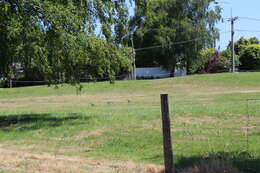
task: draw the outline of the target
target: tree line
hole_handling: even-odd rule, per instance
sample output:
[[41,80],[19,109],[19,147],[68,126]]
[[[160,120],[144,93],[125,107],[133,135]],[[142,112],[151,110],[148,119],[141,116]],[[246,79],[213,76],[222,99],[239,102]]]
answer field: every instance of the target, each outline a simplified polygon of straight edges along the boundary
[[[211,48],[205,49],[200,51],[198,55],[199,58],[193,61],[192,70],[193,73],[210,73],[227,72],[231,70],[232,61],[231,52],[231,43],[229,43],[229,44],[225,50],[221,51],[216,50],[215,48]],[[235,65],[237,70],[242,71],[259,71],[260,69],[260,40],[255,37],[254,37],[247,39],[242,37],[237,41],[236,41],[234,45],[235,61]]]
[[[103,78],[107,78],[113,81],[117,75],[123,74],[131,71],[134,59],[134,55],[131,49],[132,45],[130,39],[132,36],[135,49],[157,45],[162,45],[157,49],[152,49],[141,51],[137,51],[135,57],[137,66],[153,66],[157,65],[168,69],[174,71],[176,67],[187,67],[188,71],[192,72],[193,61],[199,58],[198,54],[201,50],[215,46],[215,42],[218,38],[219,34],[216,23],[221,20],[221,8],[215,4],[215,0],[87,0],[59,0],[55,1],[49,0],[29,0],[25,1],[15,0],[0,0],[0,78],[9,79],[14,78],[14,63],[20,63],[24,70],[23,78],[29,80],[44,80],[54,84],[59,83],[61,74],[65,82],[77,84],[82,77],[92,79]],[[182,44],[171,44],[175,42],[181,42],[191,40]],[[129,13],[133,13],[132,17]]]
[[[99,0],[59,0],[55,1],[47,0],[29,0],[25,1],[15,0],[1,0],[0,3],[0,60],[0,76],[3,78],[12,78],[14,71],[14,63],[21,63],[24,70],[24,78],[28,80],[45,80],[51,83],[59,83],[61,73],[64,77],[65,82],[74,84],[79,82],[80,77],[84,76],[90,78],[103,77],[107,77],[112,81],[117,74],[131,70],[131,53],[127,47],[119,46],[123,34],[127,33],[127,7],[124,1],[119,2]],[[96,34],[96,28],[99,23],[101,26],[102,37]]]

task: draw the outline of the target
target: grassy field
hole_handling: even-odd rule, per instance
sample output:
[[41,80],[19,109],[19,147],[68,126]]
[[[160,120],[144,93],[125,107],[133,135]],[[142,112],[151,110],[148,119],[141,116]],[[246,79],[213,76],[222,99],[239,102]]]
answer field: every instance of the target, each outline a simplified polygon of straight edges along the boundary
[[233,159],[241,170],[247,169],[247,172],[260,172],[256,165],[260,163],[260,73],[238,73],[232,74],[196,75],[186,77],[155,80],[118,81],[114,84],[103,82],[83,84],[83,89],[77,96],[75,87],[65,85],[55,89],[51,87],[43,86],[6,89],[0,89],[0,172],[120,172],[124,173],[131,172],[154,172],[163,165],[162,139],[161,125],[160,93],[168,93],[170,97],[171,114],[175,162],[177,167],[189,166],[199,159],[213,157],[220,157],[224,159]]

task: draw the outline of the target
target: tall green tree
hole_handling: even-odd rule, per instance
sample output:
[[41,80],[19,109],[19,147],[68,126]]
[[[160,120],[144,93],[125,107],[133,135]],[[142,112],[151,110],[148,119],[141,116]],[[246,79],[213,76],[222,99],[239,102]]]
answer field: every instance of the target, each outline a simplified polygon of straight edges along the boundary
[[[258,38],[254,37],[247,39],[243,37],[242,37],[234,43],[235,57],[235,62],[236,66],[237,66],[241,69],[247,69],[247,70],[251,68],[252,67],[247,67],[247,64],[250,64],[250,62],[252,59],[251,57],[247,57],[247,55],[249,55],[251,56],[249,52],[253,49],[252,47],[248,48],[248,46],[252,45],[256,45],[260,43],[260,41]],[[232,60],[231,53],[231,41],[228,45],[226,50],[222,51],[222,55],[229,59],[230,61]],[[247,50],[247,52],[246,53],[243,51]],[[252,52],[254,52],[253,50]],[[243,64],[241,63],[243,62]],[[242,59],[242,62],[241,61]],[[252,62],[253,64],[253,61]]]
[[[82,75],[82,69],[88,68],[87,75],[93,78],[97,76],[108,76],[111,80],[117,74],[123,71],[129,71],[131,62],[128,57],[131,53],[126,49],[119,46],[123,34],[126,33],[127,27],[126,23],[128,18],[126,4],[124,0],[117,1],[107,0],[61,0],[57,1],[47,0],[29,0],[25,1],[15,0],[0,0],[0,76],[4,77],[11,78],[12,64],[16,62],[22,63],[26,76],[31,75],[34,68],[47,80],[51,83],[58,83],[60,74],[64,75],[66,82],[77,83]],[[96,36],[95,29],[98,22],[102,27],[102,34],[106,39]],[[105,61],[102,63],[97,67],[97,62]],[[107,53],[99,53],[103,51]]]
[[[212,0],[152,0],[148,1],[141,1],[140,4],[145,8],[141,8],[136,7],[136,14],[131,21],[138,21],[141,17],[143,22],[136,22],[138,28],[134,34],[136,48],[148,47],[158,45],[162,45],[162,48],[156,48],[137,52],[136,60],[138,66],[156,66],[160,65],[174,72],[177,65],[182,66],[186,66],[189,70],[191,66],[191,61],[197,57],[199,51],[205,48],[214,47],[215,41],[219,37],[218,30],[215,25],[221,18],[221,8],[218,6],[211,6],[216,1]],[[181,43],[179,44],[173,44],[175,43]]]
[[[235,43],[235,47],[234,45],[235,53],[236,55],[241,56],[241,55],[245,49],[246,47],[247,46],[253,44],[258,44],[260,43],[260,39],[259,41],[256,37],[248,38],[250,39],[246,39],[242,37],[237,41]],[[230,50],[230,45],[228,47]]]

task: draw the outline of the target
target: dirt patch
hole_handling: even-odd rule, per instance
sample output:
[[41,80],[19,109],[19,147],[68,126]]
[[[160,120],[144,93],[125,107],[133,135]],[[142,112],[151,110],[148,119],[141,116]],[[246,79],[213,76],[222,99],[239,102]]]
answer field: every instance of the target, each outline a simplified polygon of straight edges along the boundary
[[135,162],[127,161],[126,162],[120,161],[100,160],[98,161],[86,158],[79,157],[73,156],[55,155],[55,156],[48,153],[33,153],[17,151],[12,150],[8,149],[0,149],[0,170],[21,171],[31,172],[36,173],[69,173],[73,172],[78,173],[101,173],[116,172],[147,173],[155,173],[160,171],[161,169],[160,167],[152,165],[144,165],[133,163]]
[[91,94],[74,95],[54,96],[31,97],[14,98],[8,99],[0,99],[0,104],[17,104],[21,103],[21,104],[26,102],[31,103],[50,103],[55,104],[60,103],[64,103],[68,102],[69,103],[73,101],[73,102],[82,103],[82,101],[85,105],[89,103],[100,103],[100,101],[104,101],[102,102],[107,103],[128,102],[128,99],[138,98],[142,99],[141,98],[145,97],[144,95],[136,94],[131,94],[127,93],[122,95],[121,93],[120,95],[114,94],[106,94],[108,95],[97,94],[89,95]]
[[102,135],[105,131],[105,129],[98,129],[88,132],[82,132],[78,135],[70,137],[55,137],[47,138],[47,140],[60,141],[77,141],[82,139],[87,138],[91,136],[98,136]]
[[214,124],[218,122],[219,122],[219,120],[215,118],[207,116],[195,117],[191,117],[177,116],[176,119],[176,121],[178,121],[188,124],[207,124],[205,123],[210,124],[208,123],[213,124]]
[[[42,110],[40,111],[51,110],[56,110],[60,108],[62,109],[67,108],[73,107],[74,108],[86,107],[105,106],[103,105],[111,106],[115,106],[123,104],[128,105],[126,104],[139,102],[140,101],[147,97],[145,97],[141,95],[127,94],[121,95],[113,94],[115,95],[109,94],[103,95],[99,94],[91,95],[84,94],[80,95],[76,95],[56,96],[30,97],[18,98],[4,99],[0,99],[0,107],[2,111],[6,111],[8,112],[11,110],[21,110],[19,109],[26,110],[32,110],[37,109],[37,111]],[[39,105],[41,105],[40,109]]]

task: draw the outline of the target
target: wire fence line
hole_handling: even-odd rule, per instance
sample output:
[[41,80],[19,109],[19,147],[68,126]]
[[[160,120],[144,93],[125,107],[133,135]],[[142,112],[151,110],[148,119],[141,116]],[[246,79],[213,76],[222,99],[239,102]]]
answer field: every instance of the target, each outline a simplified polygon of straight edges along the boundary
[[[260,133],[260,99],[253,99],[239,100],[239,105],[236,100],[231,103],[218,103],[218,110],[216,113],[214,110],[216,106],[212,107],[207,104],[196,103],[196,99],[184,100],[178,100],[174,102],[174,98],[172,98],[173,104],[171,105],[174,110],[172,112],[172,129],[173,135],[172,139],[174,147],[173,155],[177,158],[181,156],[185,153],[189,156],[184,156],[184,160],[192,158],[198,160],[219,159],[227,161],[235,165],[243,172],[249,173],[250,172],[255,173],[260,171],[259,165],[260,163],[260,141],[259,137]],[[237,104],[240,107],[229,107]],[[227,109],[222,109],[221,105]],[[212,108],[212,112],[208,111]],[[236,112],[238,108],[240,111]],[[180,105],[179,102],[183,102]]]
[[[143,76],[139,75],[138,74],[137,79],[148,79],[165,78],[180,77],[184,77],[182,76],[176,76],[175,73],[170,73],[171,72],[167,73],[153,73],[149,78],[149,74],[146,75],[148,76]],[[112,79],[108,77],[93,77],[89,78],[91,77],[87,78],[80,78],[80,81],[83,82],[89,82],[104,81],[108,81]],[[26,83],[43,84],[47,84],[50,82],[41,80],[43,81],[29,80],[22,80],[12,79],[11,82],[14,83]],[[117,80],[123,80],[127,79],[127,76],[125,75],[118,75],[113,77]],[[246,71],[239,71],[240,73],[247,72],[259,72],[254,70],[248,71],[248,70]],[[60,83],[64,83],[66,82],[62,82],[62,79]],[[225,73],[231,73],[229,72],[222,72]],[[189,74],[189,76],[191,75],[193,74]]]
[[16,83],[47,83],[47,81],[35,81],[21,80],[11,80],[11,82]]
[[[145,79],[162,78],[168,78],[173,76],[175,74],[174,73],[168,73],[148,74],[145,76],[137,76],[137,79]],[[9,83],[16,84],[16,83],[19,84],[49,84],[49,81],[43,81],[45,80],[40,81],[32,80],[21,80],[13,79],[9,81]],[[85,77],[83,78],[79,78],[80,82],[89,82],[104,81],[108,81],[112,79],[109,77],[91,77],[87,78]],[[128,78],[128,76],[126,75],[118,75],[113,77],[114,78],[117,80],[124,80]],[[60,80],[60,84],[65,83],[64,80]],[[177,75],[176,77],[178,77]],[[13,86],[15,86],[14,84]]]
[[[190,155],[197,156],[201,154],[205,156],[205,158],[213,157],[220,158],[224,160],[229,160],[235,163],[240,165],[241,169],[245,172],[259,172],[259,168],[256,164],[259,164],[260,142],[259,133],[260,135],[260,99],[248,99],[243,101],[244,103],[245,114],[237,117],[236,112],[229,120],[228,116],[220,121],[216,121],[216,120],[212,118],[203,117],[188,117],[181,119],[184,123],[180,125],[179,119],[173,115],[173,139],[174,143],[175,155],[181,155],[182,149],[184,144]],[[180,138],[178,128],[182,128],[184,133]],[[217,117],[225,116],[225,110]],[[184,101],[185,104],[189,103],[188,101]],[[203,107],[203,105],[198,105],[198,107]],[[227,114],[233,114],[231,111]],[[230,106],[223,103],[228,107]],[[195,125],[197,120],[198,124]],[[174,128],[177,128],[176,132]]]

